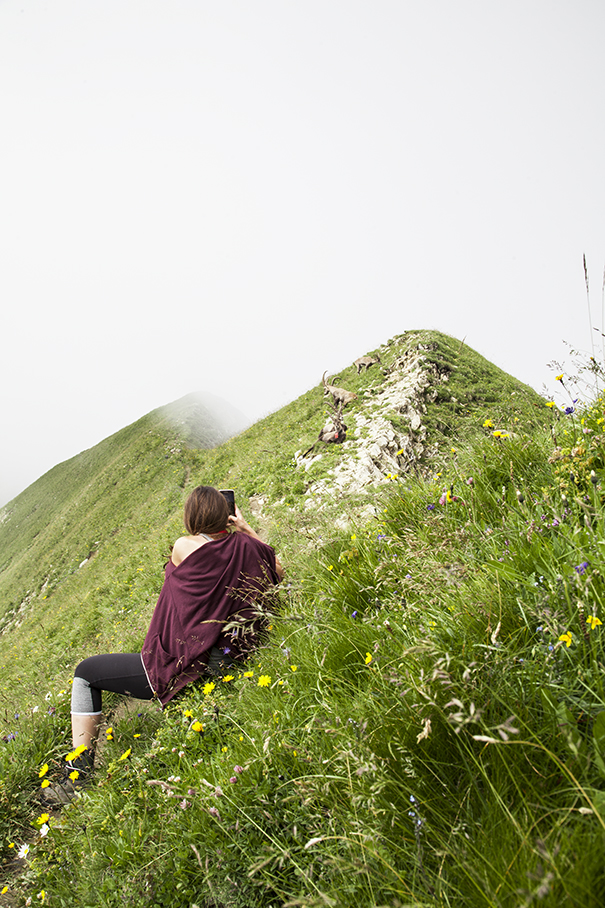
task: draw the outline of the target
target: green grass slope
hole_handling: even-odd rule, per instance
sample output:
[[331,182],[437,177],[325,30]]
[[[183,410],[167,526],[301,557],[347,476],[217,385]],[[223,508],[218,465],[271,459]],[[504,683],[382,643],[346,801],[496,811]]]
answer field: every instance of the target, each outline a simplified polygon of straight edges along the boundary
[[[548,418],[548,411],[539,396],[454,339],[435,332],[409,332],[380,347],[381,364],[358,375],[352,365],[331,379],[359,395],[344,412],[350,428],[346,445],[318,445],[321,455],[307,471],[293,456],[313,445],[331,407],[320,385],[237,436],[215,447],[199,448],[220,441],[220,432],[193,397],[153,412],[92,448],[51,470],[4,509],[0,529],[0,663],[3,678],[2,693],[18,702],[71,667],[80,654],[99,649],[137,647],[161,582],[161,571],[171,543],[181,531],[181,509],[187,490],[200,482],[233,488],[245,512],[251,498],[266,536],[287,556],[299,546],[301,529],[312,539],[317,535],[317,505],[328,520],[360,515],[376,484],[339,495],[330,487],[332,472],[346,461],[354,462],[363,439],[354,437],[356,422],[378,409],[397,434],[392,446],[415,434],[423,437],[426,456],[417,463],[432,470],[455,436],[485,432],[480,428],[487,414],[499,425],[512,427],[520,416],[527,426]],[[379,406],[380,390],[408,373],[417,356],[426,381]],[[401,410],[413,406],[422,413],[423,426],[413,432]],[[375,475],[386,482],[392,468],[381,469],[379,457]],[[327,495],[314,490],[328,483]]]
[[[358,375],[352,365],[331,379],[359,396],[346,407],[347,442],[313,447],[330,409],[321,385],[219,447],[198,451],[144,422],[117,434],[103,456],[103,482],[88,465],[96,500],[83,479],[49,519],[33,511],[35,501],[52,500],[48,473],[26,506],[13,502],[11,552],[3,547],[2,602],[10,601],[0,642],[4,744],[0,750],[0,835],[6,860],[6,904],[45,901],[55,905],[238,908],[290,906],[439,906],[600,905],[604,888],[605,764],[603,529],[603,400],[565,415],[458,341],[436,332],[415,331],[393,339],[379,348],[381,363]],[[190,488],[200,482],[232,487],[243,510],[278,550],[288,568],[268,638],[252,662],[227,681],[192,686],[164,712],[138,706],[113,714],[93,785],[45,826],[36,798],[42,776],[56,773],[67,744],[70,675],[76,661],[92,652],[139,647],[159,589],[170,542],[182,531],[181,506]],[[31,849],[22,859],[13,856],[27,842]]]

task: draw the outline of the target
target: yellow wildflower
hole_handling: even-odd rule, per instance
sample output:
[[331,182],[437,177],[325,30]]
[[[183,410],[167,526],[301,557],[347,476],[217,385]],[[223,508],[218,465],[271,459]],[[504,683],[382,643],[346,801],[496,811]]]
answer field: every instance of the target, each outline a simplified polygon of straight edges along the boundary
[[290,666],[292,672],[296,672],[298,667],[299,666],[293,665]]
[[121,761],[125,760],[130,756],[131,752],[131,748],[129,748],[119,757],[119,761]]
[[188,709],[183,712],[184,717],[189,718],[193,717],[193,712],[190,710]]
[[36,821],[40,826],[46,823],[50,818],[49,814],[47,813],[43,813]]
[[547,407],[552,408],[555,406],[555,402],[553,401],[547,401],[546,404]]
[[564,375],[562,374],[555,376],[555,380],[562,382],[563,382],[563,379]]
[[208,682],[204,685],[203,689],[203,693],[206,697],[207,696],[215,689],[215,685],[214,682]]
[[69,779],[73,782],[74,782],[78,779],[80,774],[78,770],[73,770],[69,775]]
[[271,676],[267,675],[261,675],[258,679],[258,686],[265,687],[270,686],[271,682]]
[[253,677],[254,673],[255,672],[251,670],[251,671],[244,672],[244,675],[242,675],[246,678],[250,678]]
[[231,675],[225,675],[222,679],[223,682],[225,683],[229,682],[233,680],[235,676]]
[[41,788],[43,789],[51,785],[50,780],[46,779],[44,779],[41,784]]
[[587,625],[588,623],[593,631],[597,626],[602,625],[602,621],[596,616],[589,616],[587,619]]
[[568,632],[563,634],[559,636],[559,641],[564,642],[568,648],[570,647],[572,640],[572,632]]
[[371,663],[373,658],[371,654],[372,653],[367,652],[366,655],[365,660],[365,664],[367,665]]
[[486,419],[483,424],[483,427],[486,428],[493,428],[493,424],[491,420],[490,419]]
[[192,724],[191,729],[195,732],[199,732],[203,731],[204,726],[201,722],[197,721],[196,721]]
[[39,772],[39,778],[41,778],[48,772],[49,768],[49,767],[48,763],[45,763],[42,767]]

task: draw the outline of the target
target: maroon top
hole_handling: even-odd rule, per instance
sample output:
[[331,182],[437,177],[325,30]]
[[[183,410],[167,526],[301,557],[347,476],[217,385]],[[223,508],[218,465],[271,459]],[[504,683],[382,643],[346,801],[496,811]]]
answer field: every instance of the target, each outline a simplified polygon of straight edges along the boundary
[[230,660],[244,657],[254,646],[263,621],[262,610],[255,603],[271,584],[279,583],[274,548],[242,532],[234,532],[222,538],[205,543],[190,554],[177,566],[170,560],[166,566],[165,579],[140,655],[151,686],[163,706],[186,684],[204,675],[212,647],[216,646],[222,649]]

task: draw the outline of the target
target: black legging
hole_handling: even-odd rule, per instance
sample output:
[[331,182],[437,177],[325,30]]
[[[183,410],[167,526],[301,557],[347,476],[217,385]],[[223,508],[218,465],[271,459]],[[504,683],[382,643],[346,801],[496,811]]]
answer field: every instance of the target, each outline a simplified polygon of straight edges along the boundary
[[144,700],[153,699],[154,693],[149,685],[142,661],[140,653],[97,654],[80,662],[75,671],[72,692],[72,701],[71,712],[77,714],[99,714],[102,709],[102,690],[111,691]]

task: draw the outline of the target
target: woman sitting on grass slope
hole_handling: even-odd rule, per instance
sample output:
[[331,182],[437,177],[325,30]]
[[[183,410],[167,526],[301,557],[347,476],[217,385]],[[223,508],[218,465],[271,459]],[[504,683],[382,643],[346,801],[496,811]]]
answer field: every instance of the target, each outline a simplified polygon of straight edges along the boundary
[[[102,691],[107,690],[146,700],[156,697],[163,707],[187,684],[207,675],[219,675],[231,665],[245,658],[255,646],[263,621],[262,607],[259,600],[269,587],[282,579],[283,571],[272,547],[264,543],[244,519],[238,507],[234,516],[229,515],[227,503],[220,492],[210,486],[200,486],[193,490],[185,505],[184,522],[189,535],[177,539],[166,567],[165,579],[141,653],[100,654],[86,659],[76,667],[72,690],[71,715],[74,752],[67,757],[70,770],[91,771],[94,759],[94,749],[102,714]],[[63,801],[74,793],[70,783],[66,781],[52,792]]]

